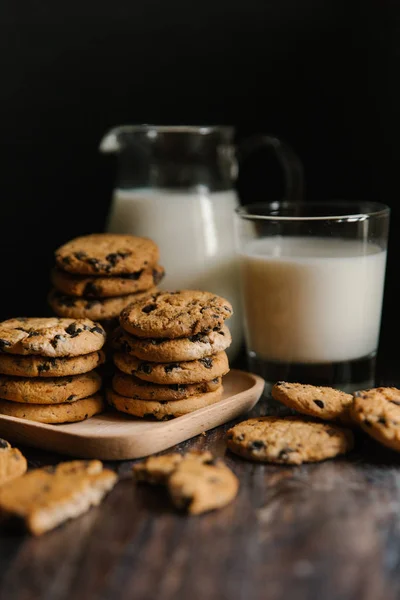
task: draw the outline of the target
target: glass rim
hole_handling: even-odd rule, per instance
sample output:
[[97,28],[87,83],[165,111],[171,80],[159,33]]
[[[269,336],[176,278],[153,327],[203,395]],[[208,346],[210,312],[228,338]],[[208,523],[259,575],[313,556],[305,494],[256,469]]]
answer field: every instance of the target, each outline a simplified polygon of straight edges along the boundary
[[196,133],[202,135],[207,135],[216,132],[221,132],[232,133],[234,129],[233,126],[216,124],[212,125],[208,124],[201,125],[197,124],[165,125],[160,125],[149,123],[143,123],[141,124],[129,124],[116,126],[113,130],[124,131],[135,133],[147,133],[151,132],[162,133]]
[[[241,218],[249,220],[280,221],[284,222],[295,221],[318,221],[341,220],[362,220],[390,215],[390,207],[383,203],[367,201],[338,201],[316,202],[305,202],[275,201],[271,202],[252,203],[235,208],[235,213]],[[307,209],[322,209],[326,210],[332,207],[332,214],[318,215],[300,215],[295,213],[303,207]],[[293,210],[294,215],[286,215],[274,214],[274,211],[285,210]],[[261,214],[262,209],[264,209],[272,214]],[[350,209],[354,206],[354,210]]]

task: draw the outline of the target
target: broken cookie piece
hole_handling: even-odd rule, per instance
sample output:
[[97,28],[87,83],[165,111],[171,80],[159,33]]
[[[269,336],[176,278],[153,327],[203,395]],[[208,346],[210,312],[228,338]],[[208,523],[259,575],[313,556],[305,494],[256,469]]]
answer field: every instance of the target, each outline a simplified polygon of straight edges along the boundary
[[117,476],[113,471],[105,469],[100,461],[72,461],[53,466],[33,470],[1,487],[0,492],[0,512],[5,516],[15,516],[23,519],[28,530],[35,535],[40,535],[56,527],[65,521],[79,516],[87,511],[91,506],[99,505],[107,492],[111,490],[117,480]]
[[186,510],[191,514],[198,514],[226,506],[236,497],[239,486],[238,479],[228,467],[220,460],[213,457],[211,453],[207,452],[190,452],[185,455],[181,455],[176,453],[159,456],[151,457],[133,467],[134,476],[140,481],[166,485],[172,501],[177,508]]

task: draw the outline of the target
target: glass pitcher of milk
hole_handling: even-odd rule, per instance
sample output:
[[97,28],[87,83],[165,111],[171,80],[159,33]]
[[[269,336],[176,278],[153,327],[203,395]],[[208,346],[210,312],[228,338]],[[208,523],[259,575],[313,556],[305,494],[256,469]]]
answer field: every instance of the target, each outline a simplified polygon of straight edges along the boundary
[[234,212],[239,203],[234,187],[240,156],[245,157],[262,146],[268,146],[275,151],[286,175],[286,200],[300,200],[302,193],[302,169],[299,161],[292,151],[276,138],[262,135],[249,137],[238,149],[233,145],[234,130],[230,126],[172,126],[130,125],[115,127],[105,135],[100,144],[100,152],[118,154],[117,178],[106,227],[107,231],[115,233],[126,233],[152,238],[160,247],[160,263],[165,267],[166,275],[161,287],[165,289],[194,289],[211,291],[228,299],[233,305],[234,315],[228,322],[234,340],[228,354],[231,361],[236,357],[243,341],[243,331],[240,288],[234,234]]

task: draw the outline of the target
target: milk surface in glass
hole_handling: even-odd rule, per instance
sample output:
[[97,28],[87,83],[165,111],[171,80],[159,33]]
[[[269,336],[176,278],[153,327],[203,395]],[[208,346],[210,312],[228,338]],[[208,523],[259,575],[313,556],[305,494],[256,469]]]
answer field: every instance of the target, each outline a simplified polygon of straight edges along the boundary
[[334,238],[304,237],[275,237],[257,239],[249,243],[241,257],[241,269],[248,350],[264,360],[297,363],[319,363],[348,361],[367,356],[377,350],[381,316],[386,259],[386,252],[376,245],[362,241]]
[[237,354],[242,341],[241,308],[238,274],[238,268],[233,229],[234,210],[239,204],[234,190],[215,192],[193,193],[158,189],[115,189],[112,208],[108,223],[107,231],[117,233],[128,233],[152,238],[160,247],[160,263],[166,268],[166,277],[159,287],[165,289],[191,289],[206,290],[227,298],[233,304],[234,316],[226,322],[232,333],[232,345],[228,352],[231,359]]

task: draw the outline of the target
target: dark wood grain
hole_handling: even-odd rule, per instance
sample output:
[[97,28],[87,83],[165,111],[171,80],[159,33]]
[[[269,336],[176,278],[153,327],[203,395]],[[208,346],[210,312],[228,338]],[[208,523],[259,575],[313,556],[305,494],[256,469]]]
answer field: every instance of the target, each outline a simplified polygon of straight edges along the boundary
[[[171,506],[165,493],[160,489],[134,484],[130,476],[131,462],[110,465],[120,473],[121,480],[102,505],[83,516],[37,539],[11,529],[2,530],[0,540],[0,600],[113,600],[129,598],[137,600],[326,600],[393,600],[400,597],[400,456],[359,435],[355,451],[347,458],[298,467],[280,467],[250,463],[227,453],[225,459],[240,479],[241,487],[237,500],[225,509],[197,517],[189,517],[177,513]],[[224,428],[219,428],[179,446],[182,451],[191,448],[208,448],[220,457],[225,455]],[[25,449],[32,466],[57,462],[62,457]],[[260,403],[255,412],[265,412],[265,403]]]

